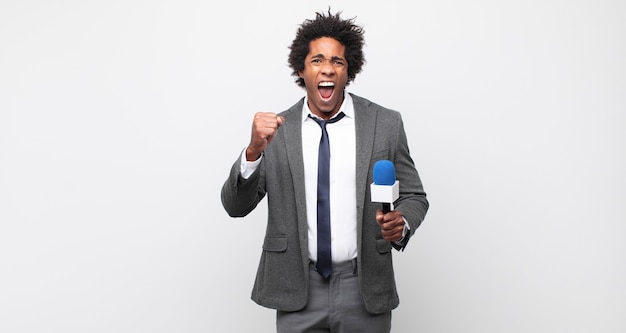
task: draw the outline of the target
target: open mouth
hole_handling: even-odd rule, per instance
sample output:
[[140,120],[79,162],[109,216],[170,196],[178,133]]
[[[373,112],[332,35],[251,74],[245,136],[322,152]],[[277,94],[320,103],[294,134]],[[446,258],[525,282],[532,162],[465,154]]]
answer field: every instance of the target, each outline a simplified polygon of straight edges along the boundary
[[332,82],[320,82],[318,85],[318,89],[320,94],[323,99],[329,99],[332,95],[334,90],[335,84]]

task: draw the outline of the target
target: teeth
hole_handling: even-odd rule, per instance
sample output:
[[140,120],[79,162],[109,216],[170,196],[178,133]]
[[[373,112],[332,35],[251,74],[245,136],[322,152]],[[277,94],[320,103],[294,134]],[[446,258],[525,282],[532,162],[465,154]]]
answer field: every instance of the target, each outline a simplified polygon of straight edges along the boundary
[[320,81],[319,86],[324,87],[334,87],[334,83],[332,82],[321,82]]

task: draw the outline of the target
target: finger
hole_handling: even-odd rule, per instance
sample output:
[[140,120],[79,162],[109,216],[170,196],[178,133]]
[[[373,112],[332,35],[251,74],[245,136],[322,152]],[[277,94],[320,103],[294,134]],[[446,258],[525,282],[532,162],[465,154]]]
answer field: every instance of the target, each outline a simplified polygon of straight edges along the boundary
[[395,231],[393,232],[387,232],[383,233],[383,238],[388,241],[397,241],[402,238],[402,233],[400,232]]
[[384,214],[383,214],[381,209],[378,209],[376,213],[376,217],[375,217],[378,224],[382,227],[382,225],[384,222]]
[[395,226],[391,223],[385,223],[382,225],[382,229],[387,232],[389,232],[393,230]]
[[387,222],[382,225],[385,230],[392,230],[402,228],[404,227],[404,222],[402,221],[389,221],[391,222]]
[[273,133],[274,132],[280,127],[284,119],[280,116],[276,116],[275,114],[269,114],[263,119],[262,126],[263,128]]
[[385,233],[388,237],[392,238],[402,234],[403,228],[395,228],[385,231]]

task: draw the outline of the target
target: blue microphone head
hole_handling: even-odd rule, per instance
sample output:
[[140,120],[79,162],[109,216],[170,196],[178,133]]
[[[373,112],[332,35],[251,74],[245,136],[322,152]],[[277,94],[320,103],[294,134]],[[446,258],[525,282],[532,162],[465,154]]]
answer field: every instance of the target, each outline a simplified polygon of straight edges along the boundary
[[396,180],[396,174],[394,165],[391,161],[387,160],[379,160],[374,164],[373,171],[373,180],[375,185],[388,185],[390,186],[394,184]]

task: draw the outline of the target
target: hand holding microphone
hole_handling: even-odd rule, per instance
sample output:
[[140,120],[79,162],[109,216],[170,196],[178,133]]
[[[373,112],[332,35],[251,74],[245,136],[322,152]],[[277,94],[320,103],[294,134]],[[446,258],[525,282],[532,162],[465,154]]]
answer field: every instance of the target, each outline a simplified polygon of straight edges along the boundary
[[382,209],[377,212],[376,219],[381,228],[381,233],[385,240],[392,242],[396,242],[402,239],[402,235],[405,223],[401,212],[393,210],[393,202],[399,198],[399,181],[396,180],[395,168],[392,162],[388,160],[379,160],[374,164],[373,171],[373,178],[374,182],[370,185],[371,199],[372,202],[378,202],[382,203]]

